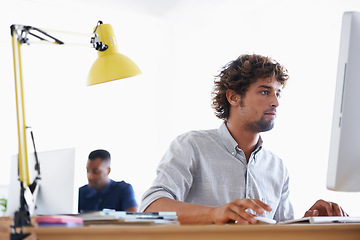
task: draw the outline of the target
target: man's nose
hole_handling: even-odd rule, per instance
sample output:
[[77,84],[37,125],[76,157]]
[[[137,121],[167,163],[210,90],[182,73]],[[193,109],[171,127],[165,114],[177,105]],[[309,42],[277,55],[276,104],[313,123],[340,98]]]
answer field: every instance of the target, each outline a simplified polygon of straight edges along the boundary
[[87,176],[88,180],[92,180],[93,178],[93,174],[91,173],[87,173]]
[[271,106],[276,108],[277,107],[279,106],[279,99],[277,95],[275,94],[274,94],[271,101]]

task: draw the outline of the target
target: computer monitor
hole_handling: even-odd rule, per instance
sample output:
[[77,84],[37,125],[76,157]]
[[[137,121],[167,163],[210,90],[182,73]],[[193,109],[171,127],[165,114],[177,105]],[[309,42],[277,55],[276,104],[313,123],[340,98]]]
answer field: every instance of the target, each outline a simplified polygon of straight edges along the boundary
[[360,12],[345,12],[343,16],[340,43],[340,47],[338,63],[338,70],[336,84],[336,88],[331,137],[327,177],[327,188],[331,190],[351,192],[360,192]]
[[[39,191],[35,203],[35,209],[32,215],[68,214],[77,212],[77,193],[78,189],[75,189],[74,179],[75,171],[75,149],[73,148],[40,152],[37,153],[40,166],[41,176]],[[9,186],[8,202],[6,215],[10,216],[14,216],[15,211],[19,211],[20,201],[20,183],[18,179],[17,163],[18,163],[17,154],[11,158],[11,168]],[[29,163],[29,171],[33,168],[33,164]]]

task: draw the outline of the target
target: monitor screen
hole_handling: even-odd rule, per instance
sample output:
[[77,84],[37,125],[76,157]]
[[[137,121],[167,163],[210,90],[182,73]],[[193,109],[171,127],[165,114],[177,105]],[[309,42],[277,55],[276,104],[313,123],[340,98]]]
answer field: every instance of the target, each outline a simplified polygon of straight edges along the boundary
[[360,12],[345,12],[343,16],[342,23],[338,64],[338,70],[336,84],[335,98],[332,127],[327,178],[327,189],[338,191],[355,192],[360,191],[360,90]]
[[[76,213],[77,209],[77,189],[75,189],[74,179],[75,169],[75,148],[65,149],[40,152],[37,153],[40,166],[41,176],[39,191],[36,199],[34,212],[29,212],[33,215],[40,215],[63,214]],[[9,186],[7,213],[8,216],[13,216],[15,212],[19,209],[20,201],[20,184],[18,180],[17,165],[17,154],[11,158],[11,168]],[[32,163],[29,163],[29,171],[34,168]]]

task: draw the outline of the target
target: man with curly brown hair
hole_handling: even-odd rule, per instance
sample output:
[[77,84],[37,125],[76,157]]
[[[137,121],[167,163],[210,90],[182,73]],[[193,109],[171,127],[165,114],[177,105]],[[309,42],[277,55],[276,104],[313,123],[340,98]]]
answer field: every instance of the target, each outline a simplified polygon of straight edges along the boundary
[[[140,211],[176,211],[180,222],[184,224],[224,224],[230,222],[235,222],[243,224],[256,223],[255,215],[282,221],[289,220],[294,218],[293,208],[289,199],[289,179],[288,172],[282,160],[274,154],[262,146],[261,132],[269,131],[273,128],[281,93],[289,77],[285,68],[277,62],[268,57],[255,54],[251,55],[242,55],[225,66],[215,80],[215,84],[213,92],[213,106],[216,116],[225,121],[219,129],[196,131],[189,132],[179,136],[174,140],[158,166],[157,175],[151,188],[144,194]],[[304,216],[321,215],[346,215],[338,204],[318,200],[310,210]]]

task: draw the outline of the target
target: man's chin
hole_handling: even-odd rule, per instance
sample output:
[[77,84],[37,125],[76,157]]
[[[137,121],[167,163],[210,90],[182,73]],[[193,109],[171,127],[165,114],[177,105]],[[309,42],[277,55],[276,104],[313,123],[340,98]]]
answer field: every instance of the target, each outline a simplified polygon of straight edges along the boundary
[[270,131],[274,126],[274,121],[270,121],[258,120],[260,121],[250,123],[245,127],[246,129],[255,132],[263,132]]
[[272,130],[274,126],[274,123],[273,123],[271,124],[270,124],[261,129],[260,133],[261,132],[266,132]]
[[257,125],[258,125],[258,132],[266,132],[272,130],[274,126],[274,121],[272,120],[268,121],[259,121]]

